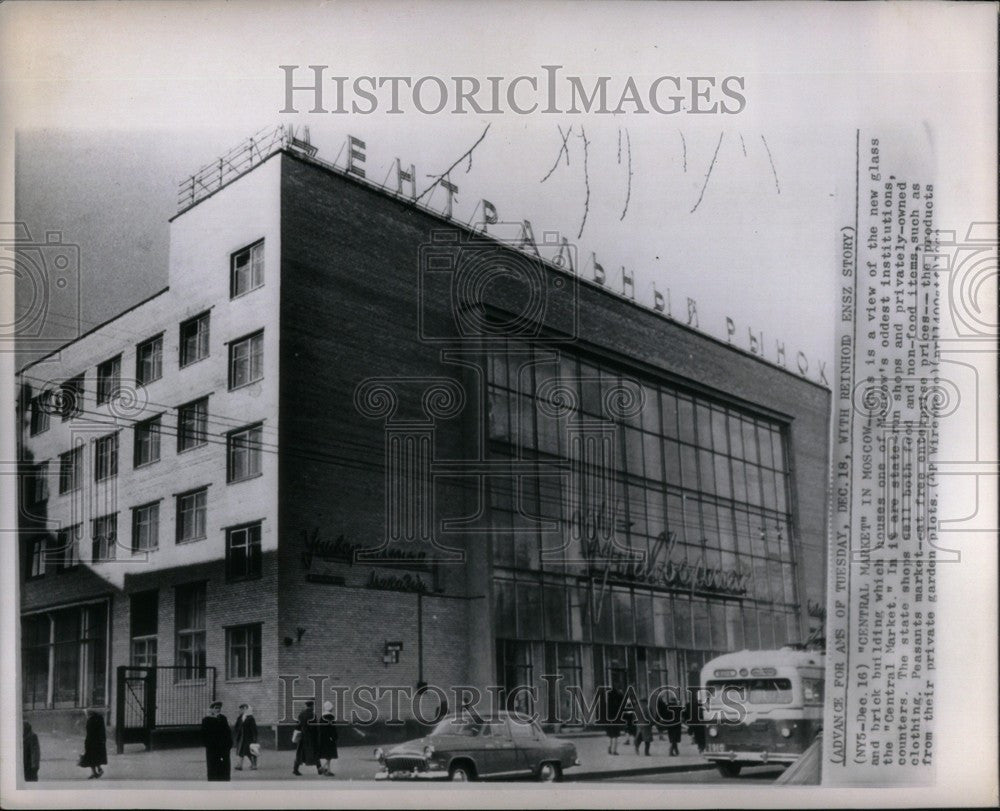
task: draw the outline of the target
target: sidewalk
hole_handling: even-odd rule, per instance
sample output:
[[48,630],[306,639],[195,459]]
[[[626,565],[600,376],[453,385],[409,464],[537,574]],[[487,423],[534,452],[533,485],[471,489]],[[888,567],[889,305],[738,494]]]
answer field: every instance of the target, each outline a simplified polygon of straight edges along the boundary
[[[109,746],[109,762],[101,779],[87,779],[91,770],[76,766],[83,741],[48,733],[39,733],[42,761],[38,785],[43,786],[45,782],[73,782],[75,788],[103,788],[122,781],[197,781],[206,784],[204,751],[199,748],[164,749],[147,752],[141,744],[126,745],[123,755],[115,754],[113,744]],[[607,750],[608,740],[604,735],[566,736],[576,746],[581,766],[567,770],[565,780],[599,780],[613,777],[650,775],[671,772],[715,768],[701,756],[686,735],[680,745],[680,756],[668,757],[669,743],[654,738],[649,756],[635,753],[634,747],[625,747],[624,736],[619,739],[619,756],[610,755]],[[340,747],[339,758],[333,763],[334,778],[318,775],[313,767],[302,766],[300,778],[292,774],[293,751],[263,750],[257,771],[250,771],[248,762],[244,761],[244,771],[232,771],[232,782],[282,781],[308,785],[312,789],[324,784],[336,785],[340,781],[374,782],[374,776],[380,769],[370,746]]]

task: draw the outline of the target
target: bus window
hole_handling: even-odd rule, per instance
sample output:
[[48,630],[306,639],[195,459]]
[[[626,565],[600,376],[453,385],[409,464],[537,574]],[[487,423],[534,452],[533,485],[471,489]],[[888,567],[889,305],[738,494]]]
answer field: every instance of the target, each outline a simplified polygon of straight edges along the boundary
[[804,703],[809,704],[823,704],[823,679],[802,678]]
[[709,681],[706,686],[711,690],[711,698],[719,702],[724,694],[729,701],[744,701],[750,704],[783,704],[792,702],[792,694],[791,681],[786,678],[775,678],[771,679],[733,679]]

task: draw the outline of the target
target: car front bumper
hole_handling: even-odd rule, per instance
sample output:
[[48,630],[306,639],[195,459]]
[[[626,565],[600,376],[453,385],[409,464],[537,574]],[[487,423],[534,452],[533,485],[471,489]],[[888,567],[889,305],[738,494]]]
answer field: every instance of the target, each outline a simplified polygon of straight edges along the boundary
[[792,764],[801,756],[797,754],[758,752],[740,752],[730,751],[724,752],[703,753],[705,758],[714,762],[733,762],[738,761],[742,763],[751,762],[765,764]]
[[442,769],[405,771],[390,772],[384,769],[375,775],[375,780],[442,780],[448,778],[448,772]]

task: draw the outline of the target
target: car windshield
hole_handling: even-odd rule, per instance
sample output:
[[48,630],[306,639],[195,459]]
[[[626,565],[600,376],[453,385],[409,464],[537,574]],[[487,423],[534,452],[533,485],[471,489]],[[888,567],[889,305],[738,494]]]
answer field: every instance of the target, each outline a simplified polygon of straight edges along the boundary
[[450,718],[442,721],[431,731],[430,736],[451,735],[455,735],[467,737],[478,737],[482,732],[484,724],[468,719]]

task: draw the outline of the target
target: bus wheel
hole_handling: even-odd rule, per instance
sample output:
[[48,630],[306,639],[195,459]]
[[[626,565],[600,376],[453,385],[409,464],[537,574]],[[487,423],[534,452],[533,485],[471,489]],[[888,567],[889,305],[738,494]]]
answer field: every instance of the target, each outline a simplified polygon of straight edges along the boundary
[[739,776],[742,767],[741,764],[732,762],[719,762],[717,765],[719,771],[722,776],[728,778],[734,778]]

